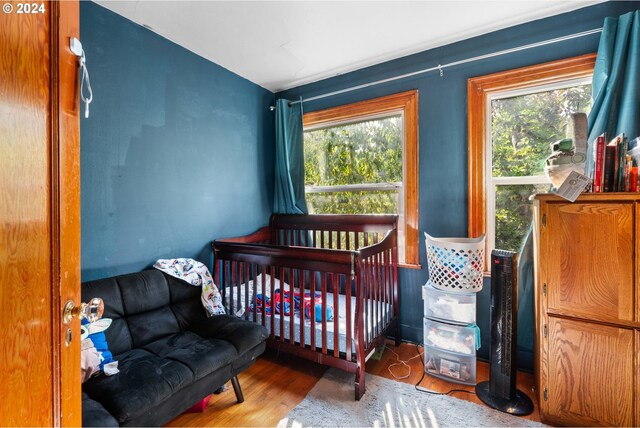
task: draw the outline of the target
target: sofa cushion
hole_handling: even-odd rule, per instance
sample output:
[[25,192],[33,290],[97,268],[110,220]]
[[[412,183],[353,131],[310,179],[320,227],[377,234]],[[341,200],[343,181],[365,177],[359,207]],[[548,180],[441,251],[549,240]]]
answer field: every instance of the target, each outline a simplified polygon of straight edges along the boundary
[[105,334],[111,353],[116,355],[132,349],[133,344],[130,332],[126,323],[122,297],[118,283],[118,277],[112,277],[83,283],[81,288],[82,296],[82,301],[87,301],[94,297],[102,298],[104,303],[104,312],[103,317],[112,319],[112,324]]
[[132,315],[130,315],[126,318],[134,348],[139,348],[167,336],[175,334],[181,331],[176,318],[170,306],[169,305],[146,312]]
[[102,375],[90,379],[83,384],[83,390],[94,400],[99,402],[117,419],[120,424],[137,416],[147,409],[153,407],[167,399],[175,392],[194,382],[194,375],[190,368],[181,362],[162,358],[144,349],[135,349],[116,356],[120,373],[113,376]]
[[166,276],[156,270],[146,270],[139,273],[119,276],[118,281],[122,297],[126,316],[144,313],[156,309],[166,307],[170,302],[170,297],[169,284],[167,283]]
[[199,380],[214,371],[227,365],[237,358],[237,352],[233,345],[228,342],[212,338],[203,338],[194,333],[188,331],[184,331],[161,339],[145,346],[144,349],[160,357],[180,362],[189,368],[194,375],[195,380]]

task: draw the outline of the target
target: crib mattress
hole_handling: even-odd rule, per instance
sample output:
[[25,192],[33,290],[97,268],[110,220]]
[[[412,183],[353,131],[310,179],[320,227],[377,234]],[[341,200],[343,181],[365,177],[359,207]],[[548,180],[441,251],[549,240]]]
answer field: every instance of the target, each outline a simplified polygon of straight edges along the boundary
[[[332,306],[334,318],[337,314],[338,324],[338,352],[346,352],[347,342],[347,296],[338,293],[338,309],[335,308],[333,293],[326,292],[327,306]],[[271,334],[271,317],[274,316],[274,336],[281,337],[281,317],[285,318],[283,324],[284,338],[289,341],[291,333],[291,319],[290,315],[255,313],[249,310],[247,314],[243,311],[235,314],[261,324],[263,323]],[[378,313],[374,313],[369,306],[369,312],[364,324],[365,330],[369,333],[385,326],[381,325],[385,319],[392,319],[391,304],[382,304],[379,308],[375,302]],[[295,313],[293,317],[294,327],[294,342],[301,343],[300,324],[303,323],[305,345],[311,345],[311,335],[312,323],[310,319],[306,317],[301,318],[299,313]],[[327,320],[325,333],[327,350],[335,350],[335,334],[336,322]],[[356,298],[352,296],[350,300],[351,314],[350,332],[351,342],[351,352],[355,353],[354,327]],[[322,348],[322,323],[316,321],[313,326],[315,333],[315,348]],[[244,303],[244,290],[241,291],[240,301]],[[236,293],[234,300],[238,298]],[[227,290],[226,296],[230,295]]]

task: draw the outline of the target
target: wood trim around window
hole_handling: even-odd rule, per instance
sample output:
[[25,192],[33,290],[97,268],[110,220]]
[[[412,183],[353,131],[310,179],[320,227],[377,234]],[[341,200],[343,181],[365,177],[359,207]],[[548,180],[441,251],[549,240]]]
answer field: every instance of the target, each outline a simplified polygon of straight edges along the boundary
[[592,76],[597,54],[588,54],[580,56],[531,66],[468,79],[468,85],[468,237],[478,237],[486,232],[486,200],[485,177],[485,142],[487,113],[487,99],[492,93],[524,88]]
[[403,112],[404,120],[404,169],[405,243],[405,260],[401,261],[402,267],[418,267],[419,261],[418,190],[418,91],[414,90],[350,104],[303,114],[303,124],[305,128],[365,118],[371,116],[393,112]]

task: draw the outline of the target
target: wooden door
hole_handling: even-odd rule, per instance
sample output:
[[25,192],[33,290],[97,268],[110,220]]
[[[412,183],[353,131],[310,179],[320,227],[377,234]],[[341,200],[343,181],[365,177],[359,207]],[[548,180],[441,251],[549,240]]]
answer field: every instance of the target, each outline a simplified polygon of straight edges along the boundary
[[635,401],[635,417],[634,426],[640,426],[640,331],[636,329],[635,336],[635,371],[636,393],[634,403]]
[[577,202],[575,203],[546,203],[542,205],[543,220],[540,231],[540,256],[544,263],[541,267],[541,281],[547,285],[547,308],[549,312],[589,319],[616,322],[620,320],[634,321],[634,206],[632,202],[620,203],[599,203]]
[[634,416],[634,363],[634,330],[625,329],[560,318],[549,317],[549,333],[548,344],[550,357],[547,362],[548,396],[548,410],[551,417],[565,425],[598,426],[602,425],[617,426],[632,426]]
[[67,327],[62,324],[62,307],[68,298],[78,303],[80,282],[79,159],[79,126],[76,102],[76,60],[67,48],[70,36],[79,37],[79,13],[76,1],[38,3],[37,10],[21,8],[27,3],[5,2],[0,22],[0,220],[2,227],[0,234],[0,357],[3,370],[0,382],[0,425],[52,426],[81,424],[79,356],[79,327],[77,319],[71,326],[74,340],[66,347],[64,338]]

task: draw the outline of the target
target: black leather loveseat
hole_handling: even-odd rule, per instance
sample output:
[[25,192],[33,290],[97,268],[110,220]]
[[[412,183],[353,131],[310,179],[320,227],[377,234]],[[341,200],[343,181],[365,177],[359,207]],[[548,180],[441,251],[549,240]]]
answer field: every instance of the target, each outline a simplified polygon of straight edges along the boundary
[[236,375],[251,365],[264,350],[267,331],[263,326],[227,315],[207,317],[200,300],[201,288],[190,285],[156,270],[148,270],[141,272],[82,283],[82,297],[84,302],[93,297],[101,297],[105,303],[104,317],[113,319],[112,325],[105,332],[109,348],[118,362],[119,374],[108,377],[103,374],[93,377],[83,384],[83,426],[109,426],[116,422],[122,426],[158,426],[167,422],[231,380],[239,402],[244,401]]

